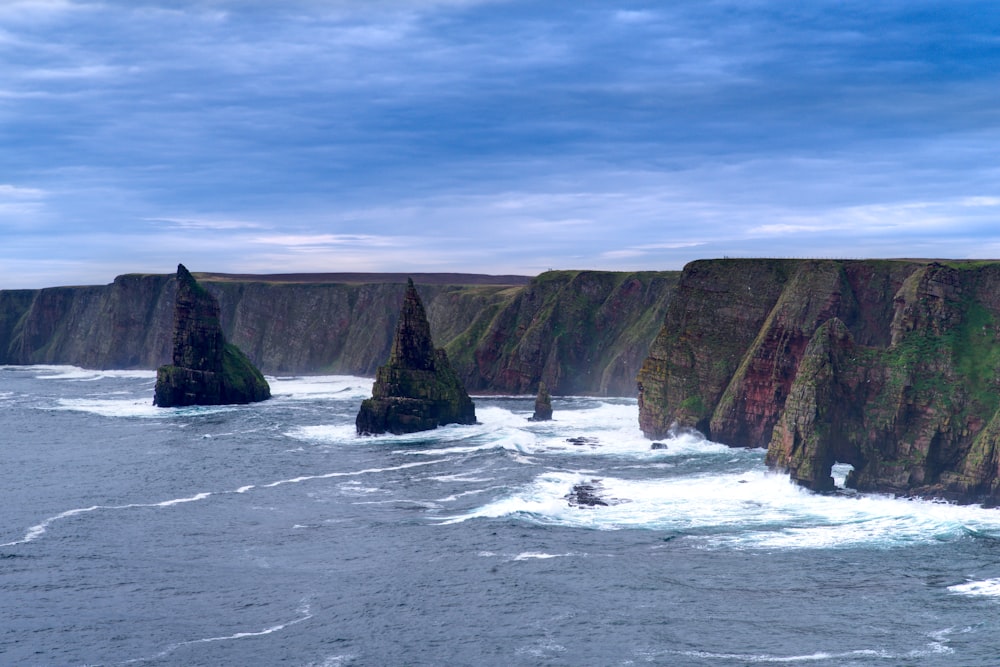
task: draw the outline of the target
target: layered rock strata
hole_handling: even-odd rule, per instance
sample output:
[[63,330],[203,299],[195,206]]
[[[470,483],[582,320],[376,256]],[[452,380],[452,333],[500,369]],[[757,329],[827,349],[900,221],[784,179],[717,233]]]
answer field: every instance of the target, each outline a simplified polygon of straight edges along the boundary
[[219,307],[215,298],[203,289],[183,265],[179,265],[176,277],[177,284],[175,306],[173,346],[173,363],[159,367],[154,393],[154,404],[163,407],[198,405],[240,404],[265,400],[270,397],[270,389],[262,374],[236,346],[226,342],[219,320]]
[[696,427],[714,440],[736,446],[767,447],[767,462],[810,489],[832,490],[831,468],[836,461],[854,466],[845,483],[855,489],[996,504],[1000,499],[1000,263],[950,263],[899,261],[841,261],[719,260],[694,263],[686,268],[660,333],[640,374],[640,425],[649,438],[665,437],[672,426]]
[[356,419],[356,428],[359,435],[369,435],[385,433],[401,434],[429,430],[448,424],[474,424],[476,420],[474,406],[461,381],[450,366],[446,351],[434,348],[425,310],[411,279],[406,287],[388,362],[377,370],[371,399],[363,401]]

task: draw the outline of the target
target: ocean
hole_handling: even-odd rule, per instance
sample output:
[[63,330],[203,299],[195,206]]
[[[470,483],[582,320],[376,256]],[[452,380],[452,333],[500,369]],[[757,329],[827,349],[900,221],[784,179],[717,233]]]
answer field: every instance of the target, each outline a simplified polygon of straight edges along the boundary
[[368,666],[438,665],[934,665],[1000,665],[1000,510],[852,493],[812,494],[765,468],[763,450],[731,449],[691,433],[664,440],[665,449],[653,449],[637,428],[637,402],[631,398],[553,397],[554,422],[530,422],[534,397],[475,397],[479,424],[406,436],[356,437],[353,422],[361,400],[371,394],[371,379],[340,376],[270,378],[274,399],[250,406],[161,409],[152,406],[154,372],[93,371],[70,367],[0,367],[0,665]]

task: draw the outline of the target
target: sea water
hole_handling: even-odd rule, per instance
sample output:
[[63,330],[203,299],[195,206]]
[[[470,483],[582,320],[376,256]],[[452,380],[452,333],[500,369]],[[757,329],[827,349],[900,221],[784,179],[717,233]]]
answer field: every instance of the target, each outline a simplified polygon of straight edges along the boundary
[[[553,422],[530,422],[534,397],[475,397],[479,424],[405,436],[357,437],[353,423],[360,401],[371,392],[371,379],[338,376],[269,378],[274,398],[257,405],[163,409],[152,407],[154,374],[37,366],[0,368],[0,665],[770,665],[998,665],[1000,656],[1000,510],[853,493],[811,494],[765,468],[762,450],[732,449],[688,433],[664,441],[667,449],[654,449],[638,430],[635,399],[555,398]],[[589,506],[571,502],[576,485],[591,485],[605,504]]]

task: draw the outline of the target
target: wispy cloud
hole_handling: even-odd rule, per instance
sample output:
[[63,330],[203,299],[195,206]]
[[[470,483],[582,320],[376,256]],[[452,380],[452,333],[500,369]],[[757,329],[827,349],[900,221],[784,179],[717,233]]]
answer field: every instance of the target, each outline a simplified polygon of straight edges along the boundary
[[202,219],[198,218],[164,218],[146,218],[147,221],[157,223],[165,223],[169,226],[181,229],[225,231],[248,229],[259,229],[269,227],[265,223],[239,220]]

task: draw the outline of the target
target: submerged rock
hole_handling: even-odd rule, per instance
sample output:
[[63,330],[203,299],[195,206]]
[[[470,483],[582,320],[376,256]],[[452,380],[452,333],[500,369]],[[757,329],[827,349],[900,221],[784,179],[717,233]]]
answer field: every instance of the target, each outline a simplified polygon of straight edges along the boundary
[[565,498],[571,506],[582,508],[591,508],[605,506],[617,505],[629,501],[615,498],[608,498],[603,496],[605,490],[600,479],[592,479],[588,482],[583,482],[575,484]]
[[173,364],[158,368],[153,405],[164,407],[200,405],[242,404],[270,399],[270,388],[262,374],[239,349],[225,340],[219,321],[219,306],[215,298],[203,289],[183,265],[178,265],[173,338]]
[[552,413],[551,398],[544,382],[540,382],[538,392],[535,400],[534,411],[531,421],[548,421],[552,419]]
[[449,364],[447,356],[443,349],[434,349],[426,313],[412,281],[408,280],[388,364],[378,368],[371,398],[363,401],[356,419],[356,428],[359,436],[384,433],[402,434],[428,430],[447,424],[475,424],[476,420],[474,405],[460,380]]

